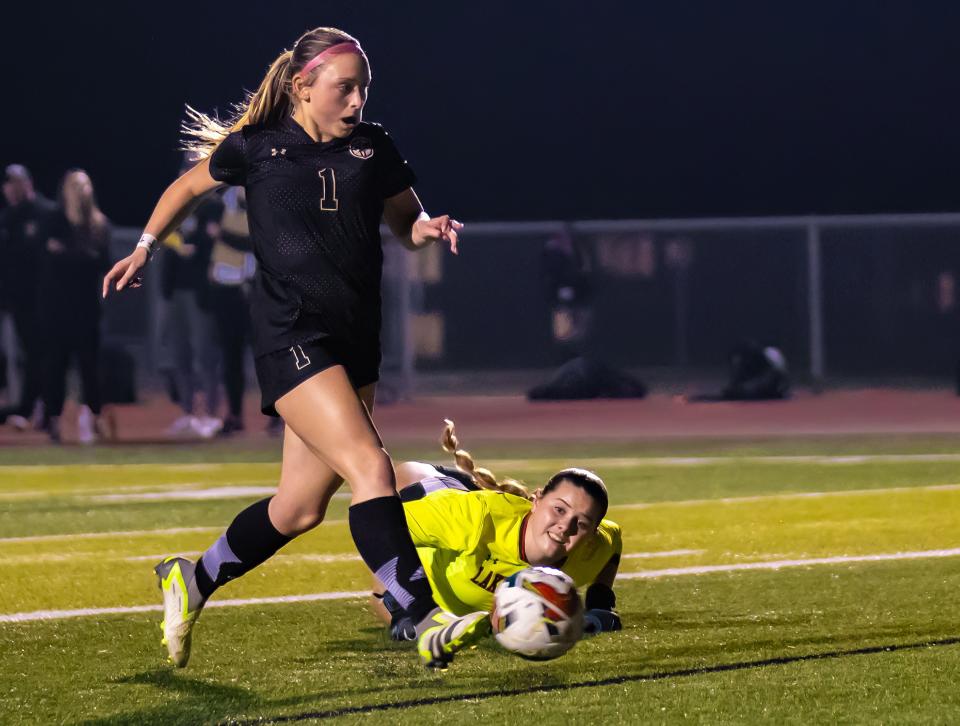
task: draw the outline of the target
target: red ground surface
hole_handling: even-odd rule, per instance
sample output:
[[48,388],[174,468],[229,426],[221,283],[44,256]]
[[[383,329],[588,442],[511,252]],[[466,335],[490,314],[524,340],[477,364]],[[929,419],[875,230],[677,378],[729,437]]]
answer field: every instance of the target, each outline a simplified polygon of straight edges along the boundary
[[[387,444],[411,443],[422,444],[437,439],[444,418],[453,418],[468,442],[499,439],[539,441],[618,441],[694,437],[760,437],[802,435],[960,433],[960,399],[950,390],[855,389],[813,394],[801,391],[790,401],[750,403],[687,403],[676,397],[658,393],[639,401],[601,401],[530,403],[519,396],[432,396],[378,407],[375,418]],[[179,413],[167,400],[155,396],[140,404],[114,407],[119,442],[141,442],[169,440],[163,432]],[[259,413],[255,396],[247,399],[247,431],[233,438],[253,442],[266,438],[266,418]],[[37,432],[16,432],[8,427],[0,427],[0,446],[42,443],[46,438]],[[69,443],[74,437],[75,408],[68,407],[64,415],[64,440]]]

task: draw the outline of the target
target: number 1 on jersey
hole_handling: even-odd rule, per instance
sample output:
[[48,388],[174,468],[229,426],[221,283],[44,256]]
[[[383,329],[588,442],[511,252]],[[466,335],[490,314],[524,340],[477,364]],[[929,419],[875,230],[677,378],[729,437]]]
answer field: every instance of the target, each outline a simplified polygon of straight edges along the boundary
[[318,171],[323,184],[323,190],[321,198],[320,205],[322,211],[338,211],[338,200],[336,196],[336,182],[334,170],[331,168],[325,168]]

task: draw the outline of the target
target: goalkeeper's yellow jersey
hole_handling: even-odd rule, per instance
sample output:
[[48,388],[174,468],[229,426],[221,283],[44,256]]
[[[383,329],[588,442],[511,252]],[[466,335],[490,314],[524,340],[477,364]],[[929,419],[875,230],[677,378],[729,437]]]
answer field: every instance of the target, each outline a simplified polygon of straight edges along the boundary
[[[522,541],[531,502],[521,497],[494,491],[464,491],[445,489],[403,504],[410,532],[439,606],[455,614],[492,609],[494,589],[501,580],[531,565],[523,560]],[[599,526],[596,535],[578,545],[559,568],[572,577],[578,588],[591,584],[614,555],[619,556],[622,550],[620,526],[605,518]]]

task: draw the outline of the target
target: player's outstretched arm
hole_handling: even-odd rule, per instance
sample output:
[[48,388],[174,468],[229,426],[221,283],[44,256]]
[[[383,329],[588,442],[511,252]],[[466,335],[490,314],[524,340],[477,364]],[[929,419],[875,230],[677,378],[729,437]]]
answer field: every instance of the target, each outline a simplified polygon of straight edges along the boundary
[[384,206],[384,219],[391,230],[406,248],[416,250],[440,240],[449,243],[451,252],[458,254],[458,232],[463,229],[463,224],[446,215],[431,217],[424,211],[421,202],[411,187],[386,199]]
[[613,556],[588,589],[586,595],[586,611],[584,615],[584,635],[588,637],[604,632],[620,630],[622,626],[621,619],[615,610],[616,598],[613,590],[613,586],[619,564],[619,556]]
[[102,289],[102,294],[105,299],[112,285],[118,292],[128,287],[138,287],[140,283],[140,271],[146,265],[152,251],[150,245],[154,245],[176,229],[198,204],[204,195],[222,185],[210,175],[208,159],[204,159],[172,183],[161,196],[144,230],[143,242],[139,243],[131,254],[116,263],[104,277]]

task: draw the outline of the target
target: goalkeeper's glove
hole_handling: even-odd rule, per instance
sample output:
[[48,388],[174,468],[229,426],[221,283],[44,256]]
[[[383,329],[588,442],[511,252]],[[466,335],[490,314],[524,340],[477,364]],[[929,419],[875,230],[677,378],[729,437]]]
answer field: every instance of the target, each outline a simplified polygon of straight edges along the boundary
[[382,594],[374,594],[381,599],[385,608],[391,616],[391,620],[389,628],[391,639],[395,641],[415,641],[417,638],[415,624],[405,610],[388,590]]
[[584,617],[584,637],[591,637],[603,632],[622,630],[622,623],[620,618],[615,611],[596,608],[585,611]]

